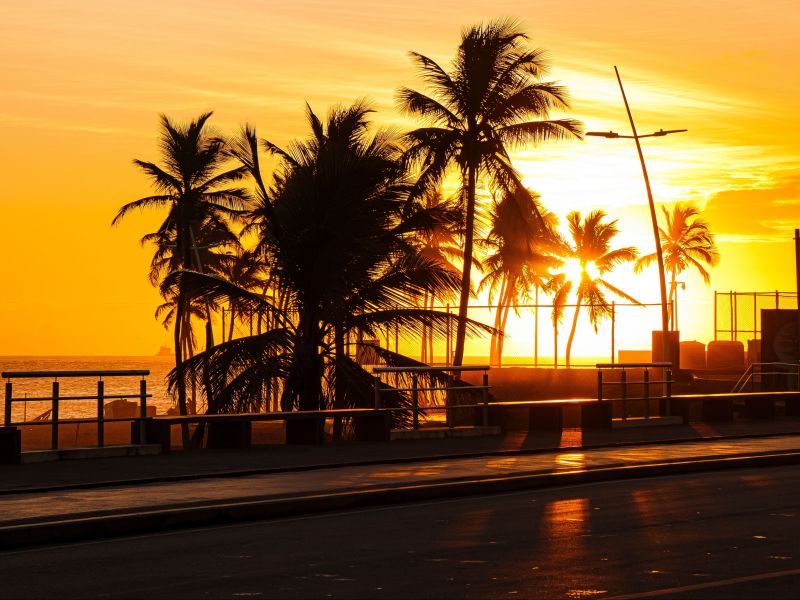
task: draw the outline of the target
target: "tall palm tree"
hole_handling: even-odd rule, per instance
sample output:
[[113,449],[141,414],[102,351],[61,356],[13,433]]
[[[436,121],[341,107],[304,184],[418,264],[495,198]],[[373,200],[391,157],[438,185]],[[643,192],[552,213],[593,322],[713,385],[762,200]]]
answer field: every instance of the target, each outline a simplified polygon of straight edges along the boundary
[[[440,295],[458,289],[459,275],[413,250],[413,241],[418,232],[434,227],[436,215],[428,211],[407,211],[409,184],[394,140],[385,132],[368,133],[368,107],[362,104],[332,109],[325,123],[309,108],[307,112],[311,135],[282,149],[266,141],[265,147],[281,160],[268,187],[259,168],[258,139],[254,130],[248,127],[231,151],[252,174],[256,187],[251,230],[259,238],[258,251],[275,285],[286,297],[285,310],[267,298],[218,277],[182,271],[169,276],[161,288],[179,289],[182,284],[191,285],[194,292],[210,300],[236,301],[245,310],[272,315],[274,326],[264,333],[229,341],[198,355],[188,364],[187,375],[195,378],[207,372],[215,390],[210,412],[225,411],[258,403],[265,382],[277,378],[283,382],[282,409],[314,410],[327,406],[341,407],[370,401],[372,376],[346,354],[345,340],[361,331],[372,337],[381,328],[398,326],[404,333],[418,334],[423,326],[440,337],[453,317],[443,312],[402,307],[426,292]],[[470,321],[471,331],[488,329]],[[173,372],[173,382],[182,374]]]
[[[198,239],[203,236],[202,230],[210,225],[225,230],[229,219],[237,218],[245,208],[248,195],[246,189],[230,186],[245,176],[247,170],[242,166],[226,168],[225,142],[210,132],[206,125],[212,113],[208,112],[186,124],[176,124],[165,115],[161,115],[160,147],[162,164],[138,160],[133,161],[149,178],[157,193],[123,205],[113,220],[113,226],[132,211],[142,209],[166,209],[167,213],[157,232],[144,238],[144,242],[152,241],[157,243],[157,254],[171,268],[203,270]],[[181,370],[183,360],[181,328],[188,327],[188,303],[190,299],[182,286],[175,290],[176,311],[174,321],[174,334],[176,369]],[[186,390],[182,383],[177,386],[178,407],[181,414],[187,414]],[[211,345],[210,314],[207,314],[207,345]],[[188,445],[188,430],[184,430],[184,444]],[[170,240],[171,244],[158,245],[159,241]]]
[[539,201],[539,195],[528,190],[515,189],[513,193],[505,192],[494,203],[489,234],[483,243],[491,253],[484,262],[487,272],[478,289],[488,288],[490,303],[497,292],[498,300],[494,325],[496,332],[492,337],[490,352],[490,364],[499,366],[501,362],[505,330],[511,306],[516,309],[521,301],[529,299],[532,290],[545,288],[552,275],[551,270],[559,266],[561,261],[555,254],[554,240],[557,217],[542,207]]
[[399,104],[405,112],[421,119],[425,125],[404,135],[408,163],[420,167],[419,190],[437,187],[452,164],[459,169],[465,211],[463,223],[464,249],[454,364],[460,365],[463,360],[466,321],[471,285],[477,189],[481,179],[488,178],[496,188],[510,190],[521,183],[512,165],[507,147],[581,136],[580,123],[570,119],[549,119],[551,111],[569,108],[566,91],[559,85],[541,80],[548,70],[543,51],[528,49],[525,44],[527,38],[513,21],[502,20],[474,26],[464,31],[451,69],[447,71],[433,60],[416,52],[410,54],[433,93],[429,96],[408,88],[401,88],[398,93]]
[[637,304],[641,303],[603,278],[620,264],[636,260],[639,251],[633,247],[611,248],[612,239],[619,233],[616,220],[607,222],[605,212],[601,210],[591,211],[583,220],[579,211],[573,211],[567,217],[572,244],[569,255],[580,263],[580,278],[575,289],[576,293],[576,305],[565,353],[566,366],[570,366],[571,350],[581,306],[586,306],[590,321],[596,332],[601,321],[611,314],[611,306],[606,295],[606,291]]
[[[666,222],[666,229],[659,227],[665,269],[670,275],[669,309],[671,328],[675,328],[676,316],[673,311],[677,311],[676,299],[677,291],[677,277],[683,272],[693,268],[699,272],[706,284],[710,284],[710,275],[706,267],[713,267],[719,263],[720,255],[708,222],[699,218],[700,212],[694,205],[678,203],[669,212],[665,207],[661,206]],[[636,262],[634,268],[635,272],[640,272],[656,260],[656,253],[641,256]]]

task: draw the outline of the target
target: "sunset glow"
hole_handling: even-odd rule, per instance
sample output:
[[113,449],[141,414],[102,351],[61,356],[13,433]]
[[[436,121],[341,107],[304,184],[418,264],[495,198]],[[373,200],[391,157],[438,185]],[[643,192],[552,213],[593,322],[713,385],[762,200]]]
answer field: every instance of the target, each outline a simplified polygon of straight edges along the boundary
[[[798,6],[795,0],[737,1],[597,2],[388,2],[301,0],[293,3],[238,1],[227,3],[176,1],[107,2],[96,0],[27,2],[10,0],[0,6],[3,93],[0,97],[0,163],[4,168],[0,238],[4,258],[0,354],[150,355],[172,338],[152,315],[162,299],[146,278],[153,249],[138,245],[142,232],[153,231],[163,216],[152,213],[134,214],[118,228],[109,225],[119,205],[151,193],[148,182],[131,164],[133,158],[156,160],[158,116],[162,112],[181,122],[213,109],[212,126],[222,134],[234,134],[245,121],[258,125],[260,135],[283,147],[305,133],[304,102],[324,116],[330,105],[368,98],[378,125],[409,129],[413,123],[395,108],[398,86],[422,87],[407,52],[414,49],[448,65],[463,27],[482,20],[510,15],[519,18],[532,46],[546,48],[552,67],[550,77],[568,88],[573,102],[569,116],[583,121],[586,130],[630,132],[612,66],[618,64],[640,133],[685,127],[688,133],[643,141],[656,203],[695,202],[716,234],[722,259],[708,287],[696,273],[686,273],[680,296],[680,327],[702,342],[713,338],[713,290],[794,290],[792,231],[800,220],[800,112],[800,41],[797,36]],[[513,150],[512,158],[526,185],[540,194],[542,204],[563,219],[570,211],[602,208],[621,228],[614,244],[636,246],[644,255],[655,249],[642,176],[632,139],[589,139]],[[659,327],[657,309],[625,308],[617,325],[617,348],[649,346],[650,331]],[[624,264],[607,278],[643,303],[658,303],[658,281],[654,266],[639,275]],[[530,354],[533,316],[509,316],[507,355]],[[576,336],[575,355],[607,353],[607,323],[597,336],[585,323]],[[491,324],[491,311],[478,309],[469,315]],[[542,353],[548,353],[551,334],[543,334]],[[575,282],[581,273],[572,265],[567,274]]]

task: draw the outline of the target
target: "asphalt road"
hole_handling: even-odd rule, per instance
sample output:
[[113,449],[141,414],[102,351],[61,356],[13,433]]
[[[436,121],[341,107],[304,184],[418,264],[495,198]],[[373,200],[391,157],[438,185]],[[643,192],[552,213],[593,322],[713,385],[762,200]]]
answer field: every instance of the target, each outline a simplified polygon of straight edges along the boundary
[[0,554],[0,598],[82,597],[145,598],[486,598],[602,598],[618,596],[688,598],[800,598],[800,467],[780,467],[614,482],[420,504],[416,504],[25,550]]

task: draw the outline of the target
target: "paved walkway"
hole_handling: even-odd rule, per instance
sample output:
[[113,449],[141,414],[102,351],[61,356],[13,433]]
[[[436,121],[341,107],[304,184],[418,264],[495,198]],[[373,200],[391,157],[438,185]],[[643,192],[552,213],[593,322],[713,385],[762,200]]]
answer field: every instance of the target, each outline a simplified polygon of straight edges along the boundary
[[371,490],[513,476],[678,462],[703,458],[716,458],[800,451],[800,435],[776,435],[766,437],[743,439],[726,439],[590,449],[566,448],[559,451],[524,454],[425,459],[399,464],[379,464],[316,469],[300,472],[286,472],[236,477],[208,478],[176,482],[139,485],[125,485],[35,493],[19,493],[0,496],[0,527],[58,521],[93,516],[136,513],[161,509],[266,499],[296,498],[358,490]]
[[216,476],[223,474],[304,470],[337,465],[358,465],[409,461],[429,458],[488,455],[498,456],[544,452],[570,448],[575,449],[624,444],[647,444],[666,441],[778,435],[794,433],[800,435],[800,419],[782,419],[775,420],[743,421],[728,423],[678,425],[609,430],[565,429],[561,432],[512,432],[505,435],[474,438],[459,438],[368,443],[337,443],[320,446],[290,445],[263,446],[241,451],[213,451],[175,452],[166,455],[119,458],[91,459],[18,465],[0,465],[0,495],[51,488],[99,485],[127,481],[136,483]]

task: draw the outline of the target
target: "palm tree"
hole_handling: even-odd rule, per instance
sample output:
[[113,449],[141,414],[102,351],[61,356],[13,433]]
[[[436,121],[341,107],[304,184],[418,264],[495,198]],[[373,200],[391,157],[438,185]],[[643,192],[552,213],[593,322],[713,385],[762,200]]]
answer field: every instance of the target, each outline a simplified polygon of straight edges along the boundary
[[[143,242],[156,242],[155,272],[160,273],[159,261],[168,269],[194,269],[202,271],[205,266],[202,261],[199,240],[209,226],[226,231],[228,219],[237,218],[245,207],[248,195],[245,189],[229,186],[246,175],[246,169],[241,166],[226,170],[225,142],[208,131],[206,124],[212,113],[208,112],[185,125],[174,124],[166,115],[161,115],[160,147],[163,165],[140,160],[133,161],[150,179],[157,193],[123,205],[113,220],[112,226],[136,209],[166,209],[167,213],[157,232],[144,237]],[[181,329],[189,326],[188,295],[182,287],[175,291],[174,341],[175,345],[176,369],[180,372],[183,360]],[[181,414],[187,414],[186,388],[182,383],[177,386],[178,407]],[[210,309],[207,315],[207,346],[211,344]],[[188,445],[188,430],[184,429],[184,444]]]
[[552,275],[550,271],[560,265],[561,261],[554,253],[555,228],[557,224],[557,217],[542,207],[539,202],[539,195],[528,190],[517,189],[513,193],[505,192],[494,203],[489,234],[483,243],[492,252],[483,264],[489,271],[481,282],[479,289],[488,287],[490,303],[499,290],[494,326],[496,333],[492,336],[490,354],[490,365],[501,365],[504,337],[508,315],[512,306],[516,309],[521,301],[529,299],[531,290],[545,288]]
[[506,147],[581,136],[580,123],[570,119],[549,120],[550,111],[569,108],[566,91],[556,83],[541,81],[547,70],[543,50],[529,50],[524,44],[527,39],[514,21],[501,20],[474,26],[464,31],[452,68],[449,72],[428,57],[412,52],[411,56],[434,94],[430,96],[408,88],[400,88],[397,100],[404,111],[423,120],[425,125],[404,135],[406,160],[421,169],[417,187],[419,191],[437,187],[451,165],[456,165],[460,173],[465,213],[463,223],[464,251],[454,363],[459,366],[463,360],[466,321],[471,284],[476,207],[476,191],[481,178],[488,178],[497,189],[511,190],[521,184]]
[[579,211],[572,211],[567,217],[572,245],[569,251],[569,256],[580,263],[580,279],[577,283],[576,292],[576,305],[566,349],[566,366],[570,366],[571,349],[575,333],[580,309],[584,304],[587,308],[590,321],[596,332],[602,319],[610,315],[612,309],[606,295],[608,292],[637,304],[641,304],[628,294],[610,283],[604,277],[618,265],[635,260],[638,255],[638,249],[631,247],[611,249],[611,242],[618,232],[617,221],[605,222],[606,214],[601,209],[590,212],[583,220]]
[[[187,366],[187,378],[209,377],[214,392],[208,411],[217,412],[260,406],[264,384],[277,378],[283,382],[282,409],[315,410],[326,406],[343,407],[371,402],[372,376],[346,353],[346,340],[362,332],[372,337],[381,328],[398,326],[404,333],[418,334],[423,326],[440,338],[453,317],[437,311],[402,307],[426,292],[439,295],[458,290],[459,275],[413,250],[413,241],[420,231],[433,229],[439,217],[435,211],[408,211],[408,181],[394,140],[386,133],[368,134],[368,107],[360,104],[332,109],[325,124],[308,108],[307,115],[312,135],[283,149],[266,141],[266,148],[281,159],[268,188],[261,175],[256,131],[247,127],[231,151],[250,172],[257,188],[250,229],[258,238],[257,250],[275,286],[285,297],[285,307],[217,276],[179,271],[168,277],[161,289],[169,290],[191,285],[192,292],[212,301],[235,301],[246,311],[271,315],[274,327],[263,333],[228,341],[194,357]],[[471,332],[488,329],[469,321]],[[183,374],[173,371],[173,383]]]
[[[669,212],[665,207],[661,206],[666,222],[666,229],[659,227],[659,231],[664,259],[664,266],[670,276],[669,308],[671,328],[675,328],[677,305],[677,276],[687,270],[693,268],[699,272],[706,284],[710,284],[710,275],[706,267],[716,266],[721,258],[715,244],[714,237],[707,222],[699,218],[700,212],[695,206],[678,203]],[[640,272],[656,260],[656,252],[640,257],[636,262],[634,268],[635,272]]]

